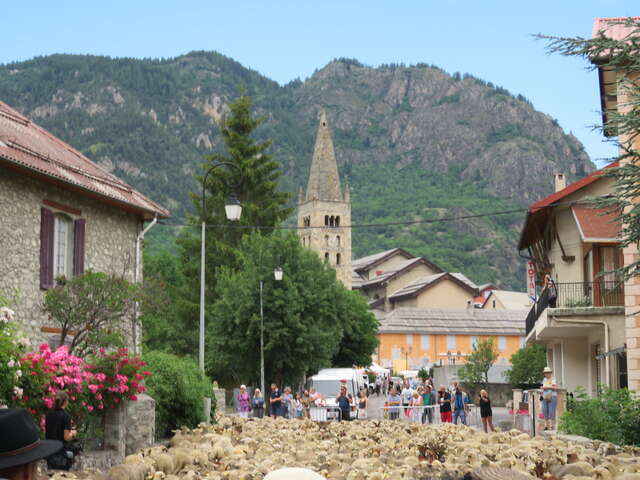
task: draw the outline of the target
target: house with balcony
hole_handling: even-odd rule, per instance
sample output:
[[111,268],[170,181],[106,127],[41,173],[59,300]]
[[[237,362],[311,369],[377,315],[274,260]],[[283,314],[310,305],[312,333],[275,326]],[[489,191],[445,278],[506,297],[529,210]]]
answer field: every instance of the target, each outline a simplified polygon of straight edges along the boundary
[[[625,331],[624,282],[615,272],[623,263],[620,234],[620,227],[615,215],[593,207],[592,198],[610,195],[614,188],[613,179],[604,175],[608,169],[617,166],[615,162],[567,186],[564,174],[555,174],[555,193],[531,205],[528,210],[518,246],[522,256],[532,259],[535,265],[536,275],[542,290],[536,303],[529,312],[526,322],[526,342],[545,345],[548,361],[558,382],[571,393],[580,385],[591,395],[597,395],[599,385],[621,388],[627,386]],[[557,292],[555,301],[549,297],[550,289],[542,289],[542,282],[547,273],[554,280]]]

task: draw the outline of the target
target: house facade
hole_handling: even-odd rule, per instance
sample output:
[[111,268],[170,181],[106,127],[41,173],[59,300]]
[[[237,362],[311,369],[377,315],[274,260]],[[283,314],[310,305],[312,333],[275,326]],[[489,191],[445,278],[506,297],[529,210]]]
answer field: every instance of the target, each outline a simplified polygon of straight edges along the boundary
[[479,341],[493,339],[498,355],[497,365],[507,365],[511,356],[523,345],[524,338],[526,310],[511,311],[507,310],[487,310],[477,309],[472,307],[462,309],[416,308],[405,307],[396,309],[380,317],[379,346],[375,356],[375,361],[386,368],[392,368],[396,371],[413,370],[434,365],[457,365],[464,364],[468,356]]
[[[607,58],[593,58],[593,63],[597,66],[603,119],[604,133],[607,137],[617,136],[621,155],[621,164],[638,163],[638,157],[623,155],[628,151],[636,152],[640,151],[640,139],[637,131],[624,131],[618,132],[616,126],[609,122],[609,116],[615,112],[626,114],[637,102],[638,98],[629,98],[628,84],[621,80],[629,80],[637,83],[640,76],[637,71],[631,73],[623,68],[607,65]],[[629,388],[640,393],[640,315],[639,311],[640,301],[640,275],[626,281],[624,292],[625,319],[624,332],[626,344],[625,360],[627,371],[627,380]],[[635,35],[634,28],[622,22],[630,20],[636,24],[640,23],[640,17],[631,17],[627,18],[599,18],[594,21],[593,30],[593,37],[601,35],[617,40],[626,40],[631,35]],[[633,244],[622,247],[622,263],[629,266],[640,259],[639,245]]]
[[626,374],[624,283],[613,271],[621,266],[623,260],[620,245],[620,225],[616,222],[615,215],[607,214],[605,210],[593,208],[588,199],[613,193],[613,179],[603,176],[608,168],[616,167],[614,163],[568,186],[556,181],[557,192],[530,206],[520,238],[519,249],[533,259],[537,278],[541,281],[547,273],[555,282],[557,293],[555,304],[549,301],[549,290],[544,290],[527,318],[526,342],[543,344],[547,350],[548,362],[561,386],[571,392],[580,386],[592,395],[597,395],[599,384],[619,388],[628,386]]
[[[59,333],[43,313],[41,306],[46,290],[54,286],[56,278],[63,275],[68,278],[80,274],[87,269],[121,275],[133,283],[142,279],[142,233],[145,220],[168,217],[169,212],[98,166],[82,154],[37,125],[4,103],[0,102],[0,217],[2,224],[0,231],[0,292],[15,299],[16,314],[33,344],[48,340]],[[137,332],[134,324],[132,334],[135,343]]]

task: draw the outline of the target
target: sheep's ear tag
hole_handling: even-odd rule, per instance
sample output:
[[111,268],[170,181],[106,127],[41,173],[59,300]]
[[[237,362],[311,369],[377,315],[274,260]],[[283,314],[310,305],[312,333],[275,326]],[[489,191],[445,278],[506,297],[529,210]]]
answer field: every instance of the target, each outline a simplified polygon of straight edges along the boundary
[[504,468],[490,467],[485,467],[474,470],[471,474],[471,479],[474,480],[533,480],[535,477],[512,470]]

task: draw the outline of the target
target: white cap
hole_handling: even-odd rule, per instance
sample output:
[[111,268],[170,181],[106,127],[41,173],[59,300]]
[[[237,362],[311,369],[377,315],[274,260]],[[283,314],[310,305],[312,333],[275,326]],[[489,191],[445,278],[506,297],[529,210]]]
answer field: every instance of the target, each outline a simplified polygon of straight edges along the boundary
[[240,386],[240,389],[246,389],[246,387],[244,384]]

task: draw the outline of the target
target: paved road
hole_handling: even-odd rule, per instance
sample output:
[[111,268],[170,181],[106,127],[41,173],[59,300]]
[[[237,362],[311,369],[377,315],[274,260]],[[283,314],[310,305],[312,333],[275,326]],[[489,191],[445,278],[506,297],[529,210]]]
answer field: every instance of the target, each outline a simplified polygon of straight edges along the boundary
[[[510,429],[512,424],[512,417],[508,412],[507,408],[503,407],[493,407],[493,423],[495,427],[499,427],[504,430]],[[369,399],[369,408],[368,417],[371,419],[379,419],[383,418],[383,410],[385,399],[381,394],[378,398],[374,393]],[[469,425],[474,428],[481,430],[481,422],[478,409],[477,414],[474,414],[472,406],[472,413],[469,420]],[[400,415],[404,422],[409,420],[404,415]]]

